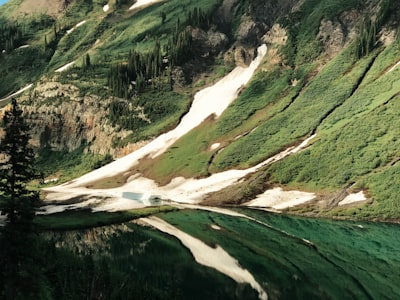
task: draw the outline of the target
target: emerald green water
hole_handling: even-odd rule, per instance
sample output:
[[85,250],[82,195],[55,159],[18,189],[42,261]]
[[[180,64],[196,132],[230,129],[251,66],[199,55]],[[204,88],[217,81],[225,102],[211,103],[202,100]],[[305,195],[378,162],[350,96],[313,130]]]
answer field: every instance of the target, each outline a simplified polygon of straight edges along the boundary
[[[211,212],[189,210],[163,214],[162,218],[173,225],[211,245],[218,244],[239,261],[242,266],[250,271],[267,292],[271,299],[400,299],[400,254],[400,229],[398,225],[310,219],[272,214],[260,211],[242,210],[246,215],[253,217],[256,221],[243,218],[223,215]],[[216,230],[211,227],[212,224],[218,225],[222,230]]]
[[[218,245],[236,259],[242,268],[247,269],[267,293],[270,299],[400,299],[400,226],[393,224],[339,221],[288,216],[247,209],[238,210],[247,217],[232,216],[201,210],[186,209],[153,214],[183,231],[213,247]],[[151,227],[129,222],[121,225],[115,225],[71,231],[53,231],[52,241],[64,246],[50,251],[45,256],[50,263],[45,273],[52,288],[53,299],[88,299],[93,296],[93,288],[107,299],[239,299],[258,299],[258,293],[247,284],[239,283],[214,269],[198,264],[189,250],[176,238]]]

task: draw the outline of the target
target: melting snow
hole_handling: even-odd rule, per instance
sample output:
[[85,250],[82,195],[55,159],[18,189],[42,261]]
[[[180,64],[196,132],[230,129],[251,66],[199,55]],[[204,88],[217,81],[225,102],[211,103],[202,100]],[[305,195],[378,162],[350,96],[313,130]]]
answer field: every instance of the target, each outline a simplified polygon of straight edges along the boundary
[[131,10],[132,10],[143,6],[148,4],[152,4],[163,1],[161,0],[137,0],[135,4],[134,4],[128,9]]
[[54,71],[57,72],[62,72],[73,66],[75,63],[75,61],[73,61],[61,67]]
[[358,192],[360,193],[354,193],[347,196],[344,200],[340,201],[338,205],[340,206],[353,203],[367,200],[367,198],[365,196],[363,191]]
[[245,204],[246,206],[257,207],[265,207],[280,210],[295,206],[309,201],[315,198],[315,193],[309,193],[297,191],[284,191],[280,188],[275,188],[271,190],[268,190],[262,194],[257,196],[257,198]]

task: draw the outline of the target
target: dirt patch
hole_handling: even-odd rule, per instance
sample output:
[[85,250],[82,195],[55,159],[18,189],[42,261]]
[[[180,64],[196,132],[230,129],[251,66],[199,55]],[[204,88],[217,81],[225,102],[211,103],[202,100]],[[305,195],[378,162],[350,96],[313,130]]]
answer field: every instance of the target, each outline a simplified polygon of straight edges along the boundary
[[67,6],[67,1],[63,0],[54,0],[50,1],[46,0],[24,0],[18,9],[15,13],[15,17],[23,15],[28,15],[44,13],[56,18],[64,11]]

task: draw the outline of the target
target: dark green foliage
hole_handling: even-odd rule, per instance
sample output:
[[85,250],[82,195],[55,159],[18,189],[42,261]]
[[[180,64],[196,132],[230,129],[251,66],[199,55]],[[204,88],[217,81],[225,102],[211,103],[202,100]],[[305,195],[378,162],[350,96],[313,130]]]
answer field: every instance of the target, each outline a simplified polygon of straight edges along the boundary
[[5,133],[4,137],[1,141],[0,148],[1,159],[0,166],[0,212],[6,215],[6,222],[0,233],[0,263],[1,267],[0,274],[0,298],[13,300],[30,298],[47,299],[49,295],[47,289],[43,286],[44,278],[41,273],[38,246],[34,228],[33,220],[39,201],[39,192],[32,191],[27,188],[27,183],[36,177],[34,166],[34,154],[29,145],[29,138],[28,128],[22,116],[22,111],[13,98],[11,110],[6,112],[3,118],[3,125]]
[[376,19],[372,20],[367,16],[364,17],[360,27],[360,32],[355,42],[356,48],[355,54],[357,60],[364,56],[369,55],[372,50],[377,46],[378,40],[378,34],[381,28],[390,18],[392,14],[392,9],[394,9],[394,1],[388,0],[382,0],[381,3],[380,9],[376,17]]
[[0,163],[0,195],[2,199],[2,204],[1,211],[7,215],[8,223],[16,224],[27,225],[29,231],[29,225],[33,219],[39,199],[37,193],[27,189],[26,184],[36,177],[34,166],[34,153],[29,144],[30,135],[29,134],[29,128],[22,116],[22,111],[19,107],[15,99],[13,99],[11,110],[6,112],[3,119],[3,126],[5,131],[5,135],[0,144],[0,153],[5,156]]
[[[112,67],[111,68],[108,78],[108,83],[116,97],[129,98],[135,92],[140,92],[148,85],[152,83],[152,79],[160,76],[165,73],[167,64],[163,62],[163,59],[160,47],[160,44],[157,40],[151,52],[143,54],[134,50],[129,52],[127,64],[123,63],[118,64]],[[133,84],[134,89],[131,88]]]
[[[181,66],[195,57],[196,51],[196,46],[193,42],[190,27],[194,27],[208,29],[211,23],[213,16],[212,10],[208,13],[199,8],[195,7],[193,10],[188,12],[186,19],[182,24],[178,18],[175,26],[175,30],[169,36],[167,44],[163,47],[158,39],[156,39],[153,49],[146,53],[141,53],[134,49],[129,51],[127,62],[119,63],[115,65],[111,66],[108,78],[108,84],[112,90],[115,96],[127,99],[137,92],[141,92],[144,88],[150,84],[154,84],[152,79],[162,76],[167,76],[172,86],[172,81],[170,71],[177,66]],[[161,12],[161,18],[165,21],[165,12]]]
[[21,45],[22,36],[22,32],[18,26],[19,25],[11,24],[6,24],[2,23],[4,24],[0,24],[0,51],[1,51],[5,50],[6,52],[14,50],[17,47]]
[[188,28],[179,32],[176,31],[170,40],[167,49],[168,56],[171,60],[170,63],[171,67],[182,65],[194,57],[195,52],[191,34],[191,32]]
[[85,56],[85,57],[83,61],[83,68],[85,69],[89,69],[91,66],[91,61],[89,53],[88,52]]
[[122,6],[127,5],[132,3],[132,1],[128,0],[116,0],[115,4],[117,8],[121,8]]
[[206,30],[213,24],[214,18],[214,10],[211,10],[207,12],[198,7],[194,7],[192,11],[187,12],[186,22],[184,22],[184,25],[202,29]]

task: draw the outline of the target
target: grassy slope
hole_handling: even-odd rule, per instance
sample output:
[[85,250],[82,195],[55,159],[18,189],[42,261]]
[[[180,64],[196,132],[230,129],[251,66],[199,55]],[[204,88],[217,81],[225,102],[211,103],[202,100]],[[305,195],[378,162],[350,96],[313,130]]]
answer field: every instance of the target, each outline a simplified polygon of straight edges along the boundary
[[[337,210],[335,214],[356,215],[364,217],[381,217],[389,219],[400,217],[400,206],[397,200],[398,189],[396,184],[388,184],[398,180],[399,144],[397,134],[399,126],[396,116],[400,88],[399,69],[386,73],[399,59],[399,41],[395,41],[391,46],[379,48],[360,60],[354,60],[353,44],[344,50],[326,65],[315,76],[315,65],[304,60],[305,54],[299,46],[295,51],[295,63],[300,64],[294,71],[288,68],[277,68],[267,62],[240,96],[218,120],[209,120],[182,138],[155,162],[149,162],[148,174],[163,183],[175,176],[204,176],[210,173],[233,168],[245,168],[261,161],[308,136],[315,130],[318,134],[317,139],[309,149],[275,164],[267,170],[266,177],[275,183],[317,191],[340,189],[355,183],[354,189],[366,189],[375,202],[372,206],[349,211]],[[316,33],[311,30],[322,16],[332,16],[342,11],[320,3],[314,10],[309,0],[303,10],[312,10],[314,14],[302,15],[309,28],[297,28],[299,43]],[[210,151],[210,146],[217,142],[221,143],[220,149]],[[294,87],[290,84],[295,78],[299,83]],[[359,4],[353,1],[350,6]],[[244,134],[241,139],[235,138]]]
[[[397,61],[398,41],[394,45],[379,55],[358,91],[331,115],[320,127],[319,139],[307,150],[276,164],[270,168],[269,172],[276,181],[282,183],[299,183],[320,188],[328,186],[338,188],[350,183],[356,183],[355,188],[368,189],[370,194],[376,201],[373,205],[356,212],[361,216],[370,217],[399,218],[399,212],[396,185],[391,184],[386,180],[398,180],[396,160],[400,157],[398,135],[398,128],[399,124],[397,116],[399,100],[400,81],[398,75],[399,69],[389,73],[385,72]],[[385,179],[382,174],[386,174]]]

